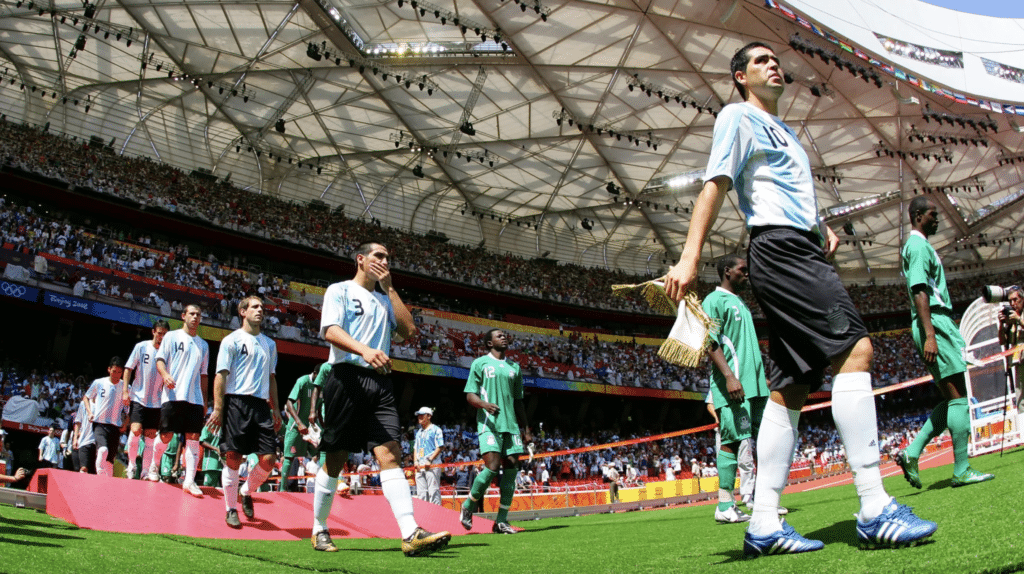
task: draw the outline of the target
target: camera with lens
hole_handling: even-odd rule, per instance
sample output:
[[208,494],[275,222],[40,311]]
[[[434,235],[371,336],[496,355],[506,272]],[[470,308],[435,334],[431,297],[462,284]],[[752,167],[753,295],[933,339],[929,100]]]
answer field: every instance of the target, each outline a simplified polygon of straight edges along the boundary
[[[1004,303],[1009,301],[1009,294],[1014,291],[1020,289],[1020,287],[1015,285],[1005,287],[992,285],[984,286],[982,296],[985,302],[992,304]],[[1005,304],[1003,308],[1009,308]]]

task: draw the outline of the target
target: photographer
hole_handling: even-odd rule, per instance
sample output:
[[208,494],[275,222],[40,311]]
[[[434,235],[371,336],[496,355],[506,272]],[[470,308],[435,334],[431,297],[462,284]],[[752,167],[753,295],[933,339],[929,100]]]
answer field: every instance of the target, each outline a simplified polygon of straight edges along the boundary
[[[1007,297],[1008,305],[1003,306],[999,315],[999,342],[1005,348],[1013,347],[1024,342],[1024,301],[1024,294],[1019,286],[1010,286],[1008,290]],[[1021,353],[1018,352],[1008,358],[1009,365],[1017,364],[1016,397],[1018,412],[1023,408],[1022,384],[1024,380],[1021,371]]]

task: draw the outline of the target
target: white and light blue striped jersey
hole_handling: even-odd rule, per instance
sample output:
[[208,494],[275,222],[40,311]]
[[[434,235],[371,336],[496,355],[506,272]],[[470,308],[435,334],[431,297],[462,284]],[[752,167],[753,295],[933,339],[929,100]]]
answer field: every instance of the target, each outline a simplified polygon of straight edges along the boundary
[[[332,284],[325,293],[321,319],[321,338],[325,335],[330,326],[338,325],[356,340],[372,348],[390,354],[391,335],[397,326],[397,321],[389,298],[382,293],[368,291],[353,280]],[[369,368],[369,364],[359,354],[349,353],[331,344],[329,359],[330,364],[350,363]]]
[[156,357],[165,361],[167,370],[175,382],[175,389],[163,386],[162,402],[183,401],[203,406],[203,399],[201,385],[201,376],[207,374],[209,361],[209,348],[207,342],[198,336],[191,336],[183,329],[176,329],[165,336]]
[[730,178],[738,194],[739,205],[749,227],[772,225],[788,226],[821,234],[818,207],[809,160],[795,132],[780,119],[747,103],[743,102],[725,106],[719,114],[714,126],[712,147],[705,176],[705,181],[724,175]]
[[92,422],[97,423],[121,426],[125,407],[122,401],[123,389],[123,381],[119,380],[116,384],[111,382],[110,377],[106,376],[93,381],[84,395],[91,401]]
[[136,344],[127,361],[125,368],[131,369],[133,373],[130,390],[130,401],[138,403],[147,408],[157,408],[161,407],[162,380],[156,368],[156,355],[158,350],[153,344],[152,340],[146,340]]
[[[415,445],[414,450],[415,461],[419,462],[423,461],[431,453],[440,446],[444,445],[443,431],[436,425],[431,424],[425,429],[421,427],[416,429],[414,440]],[[436,460],[434,462],[441,462]]]
[[92,444],[95,444],[95,440],[92,422],[88,419],[87,412],[85,408],[84,402],[80,402],[78,409],[75,415],[74,422],[79,424],[79,437],[78,448]]
[[254,396],[265,400],[269,398],[270,376],[276,373],[277,355],[276,343],[271,339],[262,333],[256,336],[251,335],[239,328],[222,339],[217,358],[216,371],[220,373],[227,371],[225,378],[225,394]]

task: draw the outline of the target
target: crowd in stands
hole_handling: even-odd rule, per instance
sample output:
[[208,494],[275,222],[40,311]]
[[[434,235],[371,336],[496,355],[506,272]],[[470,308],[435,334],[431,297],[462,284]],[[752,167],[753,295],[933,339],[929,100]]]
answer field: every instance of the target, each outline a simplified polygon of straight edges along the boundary
[[[615,270],[543,263],[515,255],[492,253],[480,248],[435,241],[420,234],[382,226],[376,221],[365,221],[346,216],[343,210],[320,209],[237,188],[228,182],[193,176],[180,169],[145,158],[121,156],[87,142],[4,121],[0,123],[0,161],[27,171],[138,202],[144,209],[153,207],[198,218],[227,229],[293,243],[347,258],[363,239],[373,237],[388,244],[395,256],[395,268],[492,290],[592,308],[615,309],[636,313],[651,312],[643,301],[609,296],[611,284],[640,282],[645,278]],[[897,312],[907,309],[905,289],[900,285],[851,287],[851,293],[863,313]],[[1020,283],[1020,273],[1005,277],[960,279],[949,282],[954,302],[975,298],[985,283],[1005,284]],[[209,286],[213,281],[200,270],[165,272],[165,280],[201,282]],[[702,294],[714,286],[703,283],[698,290]],[[756,304],[750,300],[752,311],[759,316]]]

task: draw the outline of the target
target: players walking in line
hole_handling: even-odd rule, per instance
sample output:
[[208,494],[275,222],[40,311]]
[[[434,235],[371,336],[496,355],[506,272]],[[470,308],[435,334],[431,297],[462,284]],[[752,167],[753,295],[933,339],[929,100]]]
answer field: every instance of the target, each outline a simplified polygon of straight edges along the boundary
[[291,469],[295,459],[316,455],[316,451],[304,437],[317,422],[322,406],[322,387],[324,379],[331,368],[330,363],[323,363],[316,366],[311,373],[302,376],[296,380],[285,404],[285,410],[289,417],[288,425],[285,433],[283,454],[281,490],[293,490],[293,481],[287,478],[299,474]]
[[96,442],[96,468],[99,474],[105,476],[113,476],[113,461],[120,446],[120,438],[127,407],[122,400],[124,383],[122,379],[124,362],[120,357],[115,356],[110,361],[108,368],[108,376],[99,378],[93,381],[82,400],[92,424]]
[[952,306],[941,261],[927,239],[938,231],[939,219],[935,203],[925,196],[918,196],[911,201],[908,212],[913,229],[902,250],[902,270],[906,278],[911,307],[913,340],[944,399],[934,409],[916,437],[906,450],[895,457],[909,483],[916,488],[922,488],[918,470],[918,460],[925,446],[948,427],[952,439],[954,455],[952,486],[957,487],[993,479],[995,475],[978,472],[969,465],[968,450],[971,428],[965,379],[966,361],[964,355],[965,342],[952,318]]
[[797,422],[808,393],[822,385],[824,368],[831,364],[833,374],[832,415],[846,450],[860,502],[856,531],[861,546],[901,546],[919,542],[936,531],[936,524],[921,519],[886,493],[881,479],[876,417],[870,374],[874,354],[867,330],[830,260],[840,240],[820,218],[810,163],[796,133],[777,117],[779,101],[785,86],[778,58],[769,46],[755,42],[740,49],[730,62],[734,84],[745,102],[724,107],[716,120],[711,153],[702,191],[696,203],[683,253],[666,277],[666,293],[677,302],[696,282],[704,244],[729,189],[734,186],[751,235],[747,258],[752,289],[768,322],[771,362],[769,373],[771,397],[766,405],[756,447],[759,468],[755,486],[755,506],[743,545],[747,555],[803,552],[821,549],[823,542],[804,538],[778,516],[779,499],[787,481],[797,434]]
[[[164,337],[170,329],[168,322],[159,318],[152,327],[152,340],[137,342],[130,355],[124,369],[124,386],[123,403],[129,407],[130,431],[126,447],[128,462],[126,473],[128,480],[136,477],[136,459],[140,443],[143,449],[142,468],[148,470],[152,462],[156,446],[155,438],[160,424],[160,415],[162,384],[156,365],[156,356]],[[146,439],[153,443],[151,448],[146,448]]]
[[202,490],[196,485],[195,480],[200,450],[199,438],[204,422],[208,378],[209,348],[205,340],[198,336],[198,329],[202,315],[201,307],[190,303],[182,313],[183,328],[168,333],[164,338],[156,355],[157,369],[163,383],[160,432],[149,474],[149,480],[155,481],[159,480],[158,464],[173,433],[185,433],[185,472],[182,489],[195,497],[203,497]]
[[443,433],[439,426],[431,424],[433,409],[426,407],[421,407],[415,414],[420,427],[416,430],[414,438],[414,459],[416,468],[415,479],[417,494],[420,499],[441,506],[440,482],[441,468],[434,466],[440,456],[444,441]]
[[321,335],[330,345],[329,361],[332,367],[323,384],[324,407],[321,449],[325,462],[316,475],[313,507],[314,521],[312,541],[314,549],[332,552],[337,550],[330,537],[326,523],[348,452],[369,448],[379,463],[381,486],[400,528],[402,539],[402,549],[406,556],[425,555],[444,548],[452,536],[447,532],[431,533],[419,527],[414,519],[411,492],[400,464],[402,459],[399,443],[401,433],[390,374],[392,362],[389,355],[392,331],[405,339],[416,332],[415,321],[392,284],[387,247],[378,243],[364,243],[355,250],[356,273],[354,279],[332,284],[325,293],[321,322]]
[[499,509],[492,529],[494,533],[513,534],[517,531],[506,520],[514,495],[516,476],[518,472],[518,456],[532,439],[522,400],[524,395],[520,366],[506,357],[509,342],[506,333],[499,329],[491,329],[485,333],[483,340],[488,353],[474,360],[464,390],[468,403],[477,409],[478,437],[484,468],[474,481],[469,495],[463,504],[460,517],[463,527],[468,530],[472,528],[473,511],[482,499],[501,466]]
[[[276,461],[276,440],[281,421],[277,404],[277,390],[276,373],[277,355],[276,342],[260,332],[264,316],[263,302],[259,296],[249,296],[239,301],[238,310],[243,325],[223,339],[218,354],[214,384],[214,406],[206,425],[212,433],[221,433],[220,449],[223,456],[222,484],[226,509],[226,523],[233,528],[242,527],[237,512],[238,496],[242,497],[243,514],[250,520],[255,518],[252,494],[257,492],[271,472]],[[259,463],[250,466],[246,483],[239,489],[239,467],[243,458],[251,454],[259,455]]]
[[751,518],[736,507],[733,492],[741,442],[756,436],[769,393],[757,338],[751,313],[743,300],[736,294],[748,284],[748,271],[746,259],[733,255],[720,258],[716,264],[721,284],[704,298],[702,307],[709,317],[719,323],[720,329],[708,352],[713,365],[710,390],[717,417],[720,442],[717,458],[719,482],[719,500],[714,519],[722,523],[746,522]]

